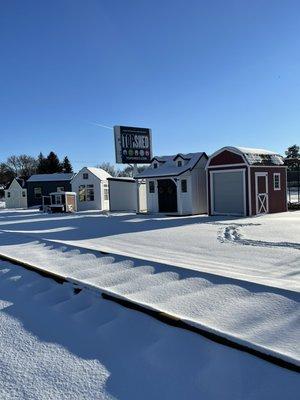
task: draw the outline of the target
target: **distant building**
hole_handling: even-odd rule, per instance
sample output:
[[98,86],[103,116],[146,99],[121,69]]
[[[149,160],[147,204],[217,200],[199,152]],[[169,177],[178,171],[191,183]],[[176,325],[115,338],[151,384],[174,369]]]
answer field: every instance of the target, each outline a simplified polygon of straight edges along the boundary
[[206,172],[205,168],[208,157],[203,151],[198,153],[180,154],[170,156],[154,157],[149,167],[134,177],[139,181],[146,181],[147,199],[147,211],[151,213],[173,213],[181,215],[199,214],[207,212]]
[[27,208],[27,194],[26,183],[24,179],[19,178],[15,178],[7,185],[6,186],[4,191],[5,195],[4,199],[6,208]]
[[237,215],[248,216],[269,213],[282,212],[287,210],[286,173],[287,168],[284,164],[283,158],[275,152],[266,150],[238,147],[224,147],[212,154],[207,162],[209,210],[208,211],[210,215]]
[[27,181],[27,195],[28,207],[37,206],[42,206],[42,196],[49,196],[51,192],[71,192],[71,181],[74,175],[73,173],[54,173],[52,174],[40,174],[32,175]]

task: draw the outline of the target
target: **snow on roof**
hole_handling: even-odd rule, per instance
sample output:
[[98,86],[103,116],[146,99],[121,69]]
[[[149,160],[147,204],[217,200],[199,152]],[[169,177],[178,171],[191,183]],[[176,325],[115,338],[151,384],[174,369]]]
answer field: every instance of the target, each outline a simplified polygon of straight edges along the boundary
[[103,169],[94,167],[86,167],[89,171],[101,180],[105,180],[111,176],[108,172]]
[[[242,155],[250,165],[283,165],[284,161],[282,156],[275,152],[263,149],[252,148],[240,147],[228,146],[220,150],[223,150],[229,150]],[[215,153],[220,153],[219,149],[219,151]]]
[[72,173],[54,173],[52,174],[36,174],[31,176],[28,180],[28,182],[55,181],[67,181],[71,180],[74,176],[76,174]]
[[106,179],[111,180],[118,180],[131,181],[135,181],[132,177],[126,176],[127,177],[121,176],[111,176]]
[[[150,177],[171,176],[177,176],[193,168],[199,160],[205,153],[203,152],[199,152],[195,153],[191,153],[185,154],[180,153],[175,155],[158,157],[154,157],[153,160],[157,160],[163,162],[158,168],[154,168],[150,166],[142,172],[136,175],[135,178],[146,178]],[[188,161],[180,167],[178,167],[174,160],[178,157],[179,156]]]

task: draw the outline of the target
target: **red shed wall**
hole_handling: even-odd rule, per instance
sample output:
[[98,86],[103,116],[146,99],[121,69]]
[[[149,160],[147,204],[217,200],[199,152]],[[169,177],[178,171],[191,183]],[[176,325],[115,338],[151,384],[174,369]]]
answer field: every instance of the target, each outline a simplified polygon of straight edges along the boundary
[[228,165],[235,164],[239,164],[244,163],[244,162],[243,158],[239,155],[235,153],[231,152],[227,150],[224,150],[211,159],[209,166]]
[[[251,195],[252,215],[256,215],[256,200],[255,177],[255,172],[268,172],[268,189],[269,213],[283,212],[287,210],[287,203],[286,180],[286,167],[250,167],[251,185]],[[274,190],[273,173],[280,173],[281,177],[281,190]]]

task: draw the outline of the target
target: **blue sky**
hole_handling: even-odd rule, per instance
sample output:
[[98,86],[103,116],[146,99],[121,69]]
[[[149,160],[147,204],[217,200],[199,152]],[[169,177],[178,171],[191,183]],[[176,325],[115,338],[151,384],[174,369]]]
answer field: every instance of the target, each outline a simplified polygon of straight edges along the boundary
[[0,161],[12,154],[28,153],[34,155],[54,150],[61,156],[68,154],[76,170],[83,165],[94,165],[103,161],[115,162],[112,131],[91,124],[95,122],[110,126],[117,124],[150,127],[153,131],[154,154],[169,154],[180,152],[205,151],[209,153],[225,145],[239,145],[265,148],[281,152],[289,145],[300,142],[300,1],[254,0],[203,1],[87,0],[58,0],[46,1],[1,0],[0,8]]

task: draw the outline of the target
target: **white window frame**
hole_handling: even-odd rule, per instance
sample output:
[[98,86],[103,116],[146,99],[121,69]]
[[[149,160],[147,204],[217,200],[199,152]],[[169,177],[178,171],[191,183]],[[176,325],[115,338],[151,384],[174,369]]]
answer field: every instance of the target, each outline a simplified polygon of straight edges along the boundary
[[[276,191],[280,191],[281,189],[281,174],[279,173],[273,173],[273,190]],[[276,177],[278,177],[278,186],[280,187],[276,187],[275,183],[276,181]]]
[[[181,179],[180,185],[181,193],[185,193],[184,194],[188,193],[188,183],[187,179]],[[186,189],[184,192],[183,187],[183,182],[185,182],[185,189]]]
[[[40,186],[36,186],[38,187],[34,187],[34,195],[35,199],[42,199],[42,187]],[[40,191],[40,193],[36,193],[38,192],[36,191]],[[38,196],[36,195],[38,194]]]
[[[149,183],[148,187],[149,187],[148,193],[152,195],[153,193],[154,195],[156,191],[155,190],[155,182],[154,180],[150,180]],[[151,188],[153,182],[153,190],[152,192]]]
[[55,194],[54,197],[55,201],[55,205],[62,205],[63,203],[62,199],[62,195],[60,194]]

